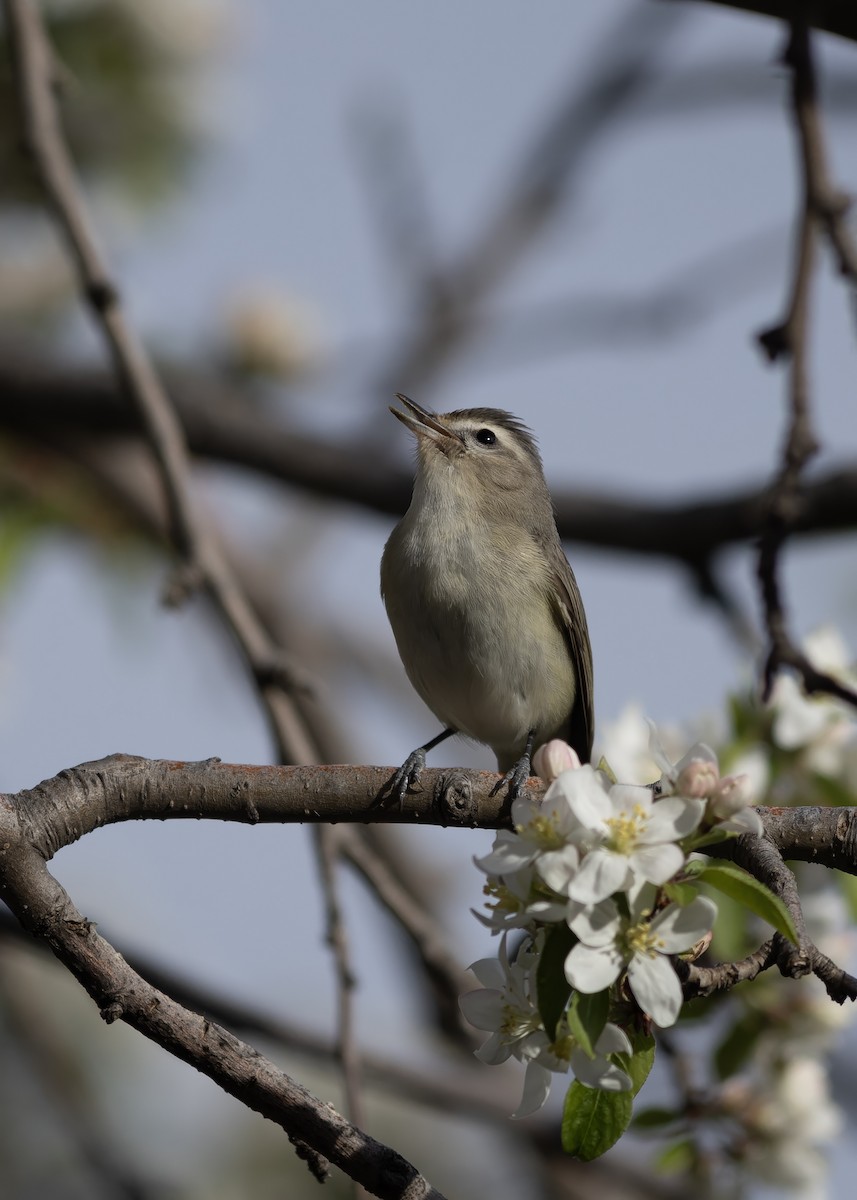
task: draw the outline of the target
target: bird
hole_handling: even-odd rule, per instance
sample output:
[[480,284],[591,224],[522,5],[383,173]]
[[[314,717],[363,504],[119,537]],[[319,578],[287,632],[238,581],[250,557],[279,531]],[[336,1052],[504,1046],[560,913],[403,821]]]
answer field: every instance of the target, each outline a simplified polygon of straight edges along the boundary
[[455,733],[491,747],[502,775],[492,794],[506,785],[513,800],[531,773],[532,755],[539,746],[556,737],[570,743],[583,764],[591,759],[593,732],[593,662],[587,620],[578,586],[563,551],[537,445],[529,428],[507,411],[480,407],[435,414],[401,393],[395,394],[402,407],[389,409],[417,438],[417,464],[411,504],[385,545],[381,565],[381,593],[403,666],[413,687],[444,727],[441,733],[411,753],[390,781],[389,790],[400,802],[418,782],[429,751]]

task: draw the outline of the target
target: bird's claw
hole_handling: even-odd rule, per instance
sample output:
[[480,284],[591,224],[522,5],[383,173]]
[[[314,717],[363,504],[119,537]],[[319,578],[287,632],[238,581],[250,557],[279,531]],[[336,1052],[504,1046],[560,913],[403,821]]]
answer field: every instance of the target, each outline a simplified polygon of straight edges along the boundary
[[388,787],[389,794],[402,806],[407,792],[416,786],[426,763],[426,752],[422,747],[412,752],[390,780]]
[[507,785],[507,799],[513,801],[519,797],[523,787],[531,775],[531,756],[526,752],[493,787],[490,794],[492,797],[496,795]]

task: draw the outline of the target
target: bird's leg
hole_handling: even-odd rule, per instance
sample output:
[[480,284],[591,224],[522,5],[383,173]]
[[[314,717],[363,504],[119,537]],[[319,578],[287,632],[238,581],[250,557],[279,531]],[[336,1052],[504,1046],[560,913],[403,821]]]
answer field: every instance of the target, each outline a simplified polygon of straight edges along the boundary
[[491,790],[491,796],[496,795],[504,786],[508,784],[508,800],[514,800],[519,796],[524,785],[531,774],[531,757],[533,749],[535,730],[530,730],[528,734],[524,752],[521,756]]
[[388,786],[391,795],[402,805],[406,793],[418,783],[421,772],[425,766],[426,754],[449,737],[454,735],[458,732],[453,728],[446,728],[440,734],[412,752],[392,778]]

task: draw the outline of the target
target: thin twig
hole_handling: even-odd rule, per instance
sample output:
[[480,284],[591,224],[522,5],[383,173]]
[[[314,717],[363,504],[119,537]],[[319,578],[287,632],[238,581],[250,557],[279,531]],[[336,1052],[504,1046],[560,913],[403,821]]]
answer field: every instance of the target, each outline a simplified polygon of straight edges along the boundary
[[360,1064],[354,1030],[353,992],[356,986],[356,979],[351,966],[347,935],[342,915],[337,878],[339,857],[338,830],[331,826],[315,826],[312,832],[317,861],[325,902],[326,924],[326,939],[333,955],[337,982],[338,1006],[338,1041],[337,1052],[342,1067],[347,1116],[356,1125],[363,1126],[363,1108],[360,1078]]
[[[5,0],[26,147],[74,259],[83,293],[106,340],[117,373],[141,421],[159,469],[168,508],[171,537],[182,563],[169,591],[173,603],[203,584],[238,642],[264,702],[282,762],[317,762],[318,751],[289,692],[307,686],[307,679],[285,653],[271,641],[218,546],[213,531],[201,519],[191,497],[189,456],[182,426],[147,353],[125,316],[115,287],[90,229],[84,196],[65,142],[52,89],[51,55],[39,12],[29,0]],[[334,885],[334,865],[324,846],[330,843],[323,832],[315,833],[339,983],[342,1055],[349,1109],[354,1120],[358,1119],[357,1053],[350,1016],[350,975],[346,961],[346,942]]]
[[763,670],[762,694],[768,700],[778,671],[785,665],[797,671],[808,694],[823,691],[857,705],[857,695],[827,674],[816,670],[789,635],[780,578],[780,562],[783,545],[799,518],[803,502],[801,476],[805,466],[818,449],[810,414],[808,375],[808,326],[810,295],[818,227],[821,222],[829,233],[842,222],[833,216],[832,192],[827,182],[823,136],[807,19],[802,5],[797,5],[784,58],[792,73],[792,110],[800,153],[802,196],[796,238],[790,298],[783,321],[759,334],[759,341],[772,362],[783,356],[789,357],[789,424],[780,467],[771,496],[766,526],[760,542],[757,572],[761,590],[769,647]]
[[458,998],[469,987],[469,979],[449,946],[444,932],[439,923],[402,885],[379,853],[354,829],[343,829],[348,835],[343,841],[341,854],[358,871],[382,905],[396,919],[415,947],[425,972],[435,990],[443,1031],[455,1041],[472,1048],[472,1039],[460,1013]]

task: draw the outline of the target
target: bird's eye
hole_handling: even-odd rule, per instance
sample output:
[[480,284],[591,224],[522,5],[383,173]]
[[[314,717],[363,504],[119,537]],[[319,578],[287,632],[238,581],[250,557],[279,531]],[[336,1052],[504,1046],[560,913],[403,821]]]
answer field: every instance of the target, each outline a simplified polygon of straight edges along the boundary
[[481,444],[487,446],[494,445],[497,440],[496,434],[490,429],[486,428],[482,428],[476,432],[475,439]]

